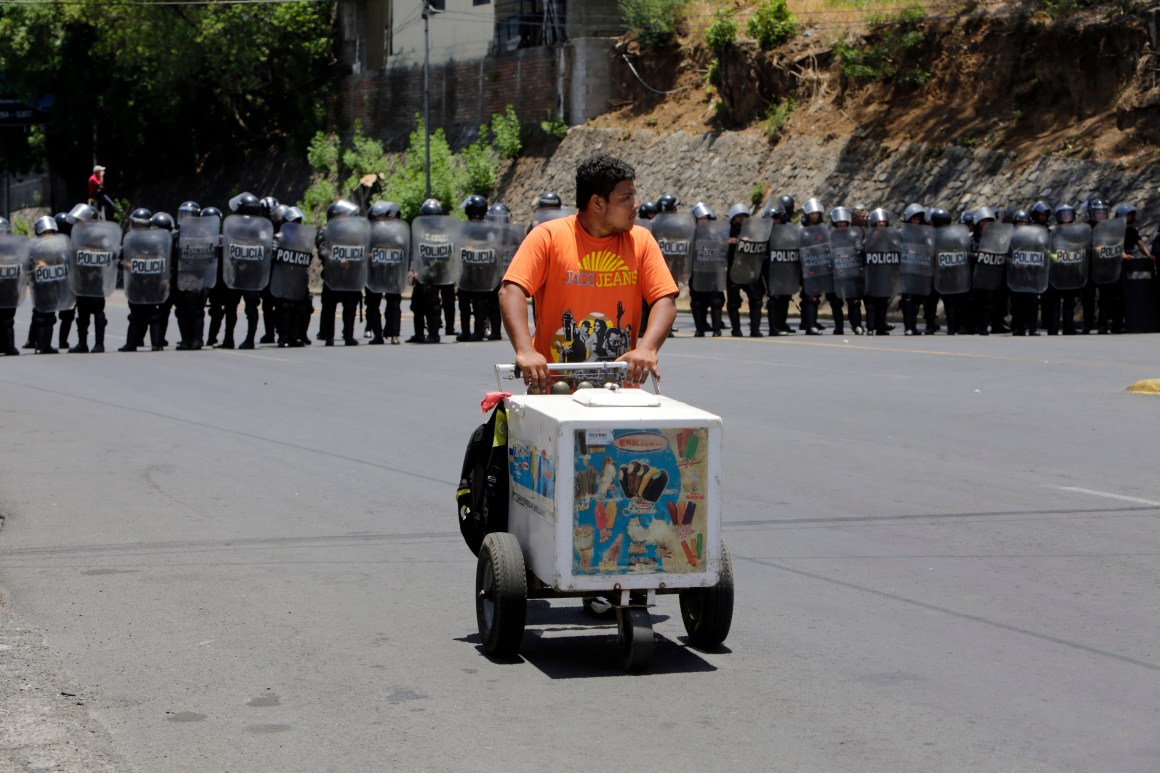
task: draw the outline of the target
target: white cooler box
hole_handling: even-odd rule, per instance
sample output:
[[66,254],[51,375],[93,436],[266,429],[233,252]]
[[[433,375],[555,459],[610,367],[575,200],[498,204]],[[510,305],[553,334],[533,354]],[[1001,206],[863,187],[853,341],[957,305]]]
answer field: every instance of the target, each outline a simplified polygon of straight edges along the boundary
[[719,417],[675,400],[636,389],[591,388],[568,395],[526,395],[507,397],[510,488],[509,531],[519,540],[528,570],[546,586],[560,593],[619,590],[664,592],[716,584],[721,551],[720,528],[722,423]]

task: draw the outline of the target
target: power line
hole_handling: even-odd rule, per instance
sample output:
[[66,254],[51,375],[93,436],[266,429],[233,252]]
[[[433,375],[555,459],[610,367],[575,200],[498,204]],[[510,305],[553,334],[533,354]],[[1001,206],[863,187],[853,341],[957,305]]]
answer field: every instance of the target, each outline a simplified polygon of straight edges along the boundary
[[[332,0],[103,0],[102,5],[107,6],[125,6],[136,7],[159,6],[203,6],[226,5],[268,5],[298,3],[326,3]],[[90,0],[0,0],[0,6],[46,6],[91,5]]]

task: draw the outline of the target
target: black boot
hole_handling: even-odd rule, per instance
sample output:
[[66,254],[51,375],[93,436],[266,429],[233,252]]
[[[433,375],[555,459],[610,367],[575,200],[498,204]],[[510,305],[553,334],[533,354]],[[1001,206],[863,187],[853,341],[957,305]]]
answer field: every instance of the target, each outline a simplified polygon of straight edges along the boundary
[[259,322],[257,318],[252,319],[247,319],[247,333],[245,339],[237,348],[241,350],[251,350],[255,348],[255,339]]
[[222,321],[221,316],[211,314],[210,325],[208,336],[206,343],[210,347],[214,346],[218,343],[217,336],[220,329]]
[[87,344],[88,324],[88,319],[78,317],[76,322],[78,337],[78,343],[74,346],[68,349],[69,353],[87,353],[90,351]]
[[165,324],[162,319],[158,319],[149,321],[149,331],[151,347],[151,351],[157,352],[163,351],[165,347],[164,330]]
[[103,311],[94,315],[93,319],[94,329],[94,345],[91,349],[92,353],[105,353],[104,339],[105,331],[107,324],[107,318]]
[[734,337],[742,337],[743,335],[741,324],[740,309],[733,307],[729,307],[727,310],[731,326],[731,335]]
[[0,323],[0,354],[7,356],[18,356],[20,352],[15,345],[15,340],[14,323],[12,319],[8,319]]
[[[723,321],[722,316],[722,307],[717,304],[711,304],[710,309],[710,316],[712,332],[713,337],[720,337],[722,333]],[[740,335],[740,328],[737,326],[735,335]]]
[[56,354],[59,350],[51,346],[52,342],[53,327],[52,323],[43,322],[38,326],[37,333],[37,339],[36,354]]
[[69,349],[68,339],[76,313],[66,315],[62,314],[60,320],[59,337],[59,341],[58,345],[59,349],[65,350]]

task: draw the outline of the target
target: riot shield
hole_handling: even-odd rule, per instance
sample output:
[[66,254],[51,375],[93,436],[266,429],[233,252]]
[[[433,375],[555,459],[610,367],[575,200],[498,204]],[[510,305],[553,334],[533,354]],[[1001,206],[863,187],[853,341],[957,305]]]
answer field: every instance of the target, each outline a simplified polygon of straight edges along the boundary
[[748,286],[760,280],[763,265],[769,254],[769,243],[772,227],[772,218],[750,217],[744,221],[738,239],[729,277],[734,284]]
[[16,309],[23,299],[27,276],[26,267],[29,255],[30,244],[26,236],[0,235],[0,309]]
[[1090,268],[1091,278],[1097,284],[1108,284],[1118,282],[1121,273],[1123,248],[1126,230],[1126,221],[1122,217],[1099,222],[1094,227],[1092,233]]
[[202,217],[189,215],[180,217],[179,226],[177,265],[178,270],[177,279],[178,289],[185,292],[194,292],[214,288],[217,280],[217,251],[220,241],[221,222],[219,216]]
[[943,295],[955,295],[969,292],[971,275],[968,256],[971,238],[971,234],[967,225],[957,224],[936,229],[935,234],[934,278],[933,283],[935,290]]
[[508,223],[504,227],[501,236],[501,244],[500,248],[501,260],[501,264],[505,272],[510,265],[512,260],[517,252],[527,231],[527,227],[521,224]]
[[1008,287],[1012,292],[1031,293],[1038,294],[1046,291],[1049,283],[1049,252],[1050,235],[1046,228],[1041,225],[1017,225],[1012,234],[1010,244],[1011,249],[1007,274]]
[[124,289],[128,303],[143,304],[160,304],[166,302],[170,289],[170,264],[172,248],[172,233],[162,228],[137,231],[129,231],[124,237],[122,250],[124,259]]
[[401,294],[406,287],[411,241],[411,230],[409,224],[401,220],[379,220],[371,224],[370,253],[370,262],[367,279],[367,287],[371,292],[393,294]]
[[460,222],[451,216],[441,215],[437,216],[421,216],[414,219],[411,225],[411,256],[413,268],[420,283],[428,285],[444,285],[453,284],[458,281],[461,269],[459,261],[458,238]]
[[697,225],[691,214],[684,213],[662,212],[653,221],[652,233],[676,283],[688,283],[691,266],[692,244]]
[[325,227],[325,237],[327,248],[322,254],[324,258],[324,283],[331,290],[341,292],[362,292],[366,285],[368,270],[368,255],[370,248],[370,224],[366,217],[348,216],[331,220]]
[[694,252],[690,283],[690,288],[699,292],[723,292],[726,288],[728,266],[727,261],[729,245],[729,222],[709,220],[697,225],[694,237]]
[[1052,287],[1065,291],[1082,289],[1087,282],[1089,265],[1089,247],[1092,237],[1092,228],[1086,223],[1058,224],[1051,235],[1049,280]]
[[972,284],[974,288],[982,290],[996,290],[1003,282],[1007,258],[1010,248],[1010,242],[1014,228],[1013,224],[992,222],[984,231],[976,248],[976,256]]
[[934,255],[935,233],[933,226],[910,223],[905,223],[900,226],[901,271],[900,276],[900,292],[909,295],[927,296],[931,293],[934,271]]
[[502,266],[499,251],[500,237],[502,226],[487,222],[469,221],[461,224],[460,231],[459,250],[461,270],[459,280],[460,289],[471,292],[490,292],[498,287],[502,274]]
[[74,296],[81,297],[106,298],[115,290],[121,249],[122,234],[119,226],[115,222],[101,221],[80,221],[73,226],[71,237],[74,249],[71,256],[70,279]]
[[270,279],[270,293],[276,298],[295,301],[305,299],[308,293],[309,273],[314,251],[318,228],[294,222],[287,222],[282,225],[277,238],[277,242],[273,249]]
[[865,297],[889,298],[899,293],[902,254],[901,253],[900,230],[888,227],[870,228],[865,235]]
[[864,280],[863,259],[860,242],[860,229],[847,227],[831,229],[830,238],[834,269],[834,293],[843,300],[857,299],[862,297]]
[[269,280],[272,260],[273,224],[266,218],[247,215],[230,215],[225,220],[222,227],[223,259],[223,281],[230,289],[246,291],[259,291],[265,288]]
[[801,241],[800,226],[796,224],[776,225],[771,229],[767,283],[769,296],[786,296],[794,294],[801,286],[800,241]]
[[535,211],[532,218],[531,228],[534,228],[542,223],[561,218],[577,214],[577,210],[572,207],[561,207],[559,208],[542,208]]
[[800,252],[802,279],[802,285],[806,295],[817,297],[833,291],[833,262],[829,237],[831,228],[827,225],[819,224],[811,226],[803,226],[800,230]]
[[69,266],[72,247],[69,237],[59,234],[32,238],[29,248],[29,262],[31,267],[30,288],[34,310],[47,313],[71,308],[75,303],[69,279]]

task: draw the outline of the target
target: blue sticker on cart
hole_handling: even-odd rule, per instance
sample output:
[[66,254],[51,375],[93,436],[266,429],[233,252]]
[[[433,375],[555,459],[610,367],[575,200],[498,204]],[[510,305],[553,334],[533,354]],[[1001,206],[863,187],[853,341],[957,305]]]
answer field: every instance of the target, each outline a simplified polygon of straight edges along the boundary
[[633,573],[683,573],[704,571],[705,547],[708,428],[668,429],[577,429],[575,437],[573,539],[573,575],[617,575]]

